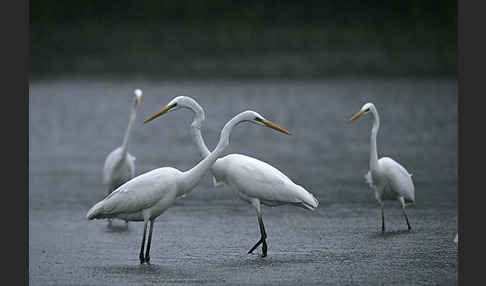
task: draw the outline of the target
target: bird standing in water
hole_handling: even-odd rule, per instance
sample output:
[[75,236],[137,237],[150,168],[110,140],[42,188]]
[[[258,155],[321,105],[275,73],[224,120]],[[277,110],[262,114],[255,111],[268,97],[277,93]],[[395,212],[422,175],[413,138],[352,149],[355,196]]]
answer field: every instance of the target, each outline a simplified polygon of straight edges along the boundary
[[367,103],[362,106],[361,110],[352,117],[349,121],[350,123],[364,114],[371,113],[373,117],[373,124],[371,132],[370,155],[369,170],[365,177],[366,182],[375,190],[375,197],[381,207],[382,227],[382,232],[385,232],[384,209],[384,200],[397,200],[401,203],[402,211],[404,216],[409,230],[412,230],[405,210],[406,204],[415,204],[415,194],[412,176],[404,167],[394,160],[388,157],[383,157],[378,160],[376,140],[377,135],[380,125],[380,121],[378,113],[373,103]]
[[[144,221],[144,228],[142,242],[139,258],[141,263],[149,263],[150,259],[150,249],[154,220],[172,205],[177,199],[182,197],[189,193],[196,186],[229,144],[229,138],[232,128],[241,122],[248,121],[269,127],[284,133],[289,134],[289,132],[262,117],[261,115],[253,111],[244,111],[234,117],[226,123],[221,132],[219,141],[212,153],[211,153],[192,168],[184,172],[170,167],[165,167],[152,170],[136,177],[122,185],[103,200],[94,205],[87,213],[87,219],[118,218],[133,221]],[[150,221],[150,228],[145,256],[144,254],[147,226]]]
[[[134,91],[135,95],[132,102],[129,122],[123,140],[122,145],[111,152],[110,153],[105,160],[103,171],[103,182],[107,189],[107,196],[109,194],[120,186],[134,177],[135,173],[135,163],[136,157],[132,156],[128,151],[128,145],[133,125],[136,118],[137,109],[141,102],[142,92],[139,88]],[[111,220],[108,221],[111,225]]]
[[[261,236],[260,240],[247,253],[252,253],[262,243],[262,257],[267,257],[267,245],[266,240],[267,236],[263,222],[261,209],[261,205],[273,206],[284,205],[288,204],[307,208],[313,210],[318,206],[319,202],[313,195],[300,186],[291,181],[287,176],[269,164],[260,160],[245,155],[237,154],[230,154],[215,161],[211,168],[211,172],[213,176],[213,182],[216,187],[223,183],[230,187],[241,199],[251,204],[256,210]],[[205,114],[203,108],[192,98],[185,96],[179,96],[171,100],[167,106],[150,118],[145,121],[150,120],[167,112],[183,108],[191,110],[194,114],[193,121],[191,125],[191,136],[202,158],[206,158],[210,154],[208,149],[201,134],[201,130],[202,124],[205,119]]]

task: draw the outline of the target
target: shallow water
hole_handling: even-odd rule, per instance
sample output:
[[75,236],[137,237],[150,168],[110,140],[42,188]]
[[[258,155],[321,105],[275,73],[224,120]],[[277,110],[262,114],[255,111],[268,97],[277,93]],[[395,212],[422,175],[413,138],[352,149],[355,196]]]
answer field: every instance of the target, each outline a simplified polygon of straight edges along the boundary
[[[457,88],[455,80],[417,79],[347,79],[316,81],[273,80],[269,81],[178,80],[162,81],[136,80],[131,81],[63,79],[31,82],[29,100],[29,279],[30,285],[47,285],[86,284],[90,285],[177,284],[380,284],[457,284],[457,247],[453,240],[457,231]],[[267,258],[245,254],[259,238],[257,219],[251,206],[237,199],[228,187],[214,188],[208,175],[187,198],[178,202],[155,222],[150,265],[139,265],[138,256],[143,224],[118,221],[109,229],[106,221],[87,221],[85,215],[90,206],[103,198],[105,192],[101,182],[101,171],[106,155],[121,143],[128,120],[132,91],[140,87],[144,93],[128,151],[136,157],[137,175],[163,165],[185,170],[197,163],[199,156],[190,140],[189,129],[192,114],[188,111],[173,112],[148,124],[141,123],[177,95],[192,95],[205,109],[207,118],[202,130],[208,147],[213,150],[224,122],[240,111],[251,109],[292,132],[292,137],[253,124],[241,124],[232,132],[230,145],[225,153],[241,153],[253,156],[272,164],[315,195],[321,202],[315,212],[289,206],[263,209],[269,247]],[[371,119],[368,115],[348,125],[347,121],[367,101],[374,102],[380,114],[381,124],[378,140],[378,156],[389,156],[400,162],[413,174],[417,205],[407,210],[413,230],[409,233],[397,202],[385,202],[387,234],[381,235],[379,210],[372,191],[362,179],[368,168]]]

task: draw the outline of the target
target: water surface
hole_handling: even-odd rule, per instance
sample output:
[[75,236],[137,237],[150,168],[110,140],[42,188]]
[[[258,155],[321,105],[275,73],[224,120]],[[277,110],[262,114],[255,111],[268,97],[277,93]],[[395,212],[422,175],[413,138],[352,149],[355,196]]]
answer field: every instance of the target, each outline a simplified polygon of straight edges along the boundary
[[[232,81],[222,80],[83,80],[70,78],[31,82],[29,100],[29,281],[31,285],[232,284],[423,284],[457,284],[457,248],[453,241],[457,228],[457,88],[455,80],[407,79],[259,80]],[[100,173],[108,152],[120,145],[128,122],[131,97],[135,88],[141,88],[144,92],[128,151],[136,157],[136,175],[164,165],[186,170],[198,163],[198,153],[190,140],[189,125],[193,114],[186,110],[170,113],[148,124],[142,121],[178,95],[188,95],[196,99],[206,111],[206,119],[202,131],[209,149],[215,148],[221,128],[227,120],[243,110],[252,109],[293,133],[289,136],[252,124],[240,124],[232,132],[230,144],[225,153],[243,153],[266,161],[279,169],[320,199],[320,207],[314,212],[289,206],[263,209],[269,247],[268,257],[264,259],[246,253],[259,238],[257,219],[251,206],[237,199],[228,187],[213,188],[210,176],[206,176],[190,195],[159,217],[155,224],[151,254],[152,265],[139,265],[138,257],[143,224],[117,222],[109,229],[105,221],[88,221],[85,217],[87,210],[105,195]],[[409,233],[397,202],[386,202],[387,234],[381,235],[379,208],[363,177],[368,169],[371,116],[364,116],[349,125],[347,121],[366,102],[374,102],[380,114],[381,125],[378,137],[378,154],[396,159],[413,174],[417,205],[407,210],[413,230]]]

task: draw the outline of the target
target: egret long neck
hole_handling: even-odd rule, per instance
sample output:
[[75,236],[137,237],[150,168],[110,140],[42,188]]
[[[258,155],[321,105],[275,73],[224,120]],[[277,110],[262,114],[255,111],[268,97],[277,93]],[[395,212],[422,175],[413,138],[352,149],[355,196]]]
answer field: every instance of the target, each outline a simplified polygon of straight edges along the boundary
[[370,169],[375,171],[378,165],[377,142],[376,144],[378,129],[379,131],[380,122],[378,112],[373,108],[371,109],[374,119],[373,124],[371,132],[370,153]]
[[200,154],[201,158],[204,158],[210,155],[210,152],[207,147],[202,136],[201,132],[202,122],[204,121],[205,117],[204,111],[200,108],[198,109],[193,109],[194,115],[193,121],[191,124],[191,136]]
[[133,107],[131,111],[129,122],[123,139],[122,148],[122,153],[123,157],[125,157],[128,151],[128,145],[131,132],[136,116],[136,109]]
[[220,157],[222,153],[229,143],[229,136],[233,127],[238,124],[242,120],[237,116],[236,116],[228,122],[226,124],[222,130],[220,135],[220,139],[217,145],[213,151],[207,156],[203,159],[195,166],[189,170],[183,173],[182,179],[180,182],[180,190],[178,196],[191,191],[199,182],[210,169],[214,162]]

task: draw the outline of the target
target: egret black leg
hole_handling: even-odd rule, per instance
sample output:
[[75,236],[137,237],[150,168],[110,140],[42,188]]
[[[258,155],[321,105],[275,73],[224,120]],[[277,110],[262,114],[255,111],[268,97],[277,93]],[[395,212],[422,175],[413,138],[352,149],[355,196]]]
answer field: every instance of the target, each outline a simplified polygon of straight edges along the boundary
[[409,222],[408,217],[405,211],[405,207],[402,207],[402,211],[404,216],[405,217],[409,232],[411,229],[411,227]]
[[381,203],[381,210],[382,226],[382,233],[386,232],[385,231],[385,227],[384,212],[384,205],[385,204]]
[[399,200],[401,204],[403,214],[406,220],[406,221],[408,228],[409,232],[411,229],[411,227],[409,222],[408,217],[405,210],[405,202],[403,197],[400,197]]
[[266,257],[267,255],[267,248],[266,237],[267,237],[264,226],[263,221],[261,216],[259,216],[258,219],[260,228],[261,236],[260,240],[250,249],[248,253],[252,253],[259,245],[263,243],[262,248],[262,257]]
[[249,250],[249,254],[253,252],[259,245],[263,243],[262,248],[262,257],[266,257],[267,255],[267,246],[266,239],[267,237],[260,209],[260,203],[259,201],[252,202],[252,204],[256,207],[258,219],[260,229],[261,237],[259,241]]
[[150,227],[147,246],[145,257],[145,261],[148,265],[150,260],[150,254],[149,256],[150,251],[151,241],[152,237],[153,225],[154,220],[150,220]]
[[144,257],[143,252],[145,245],[145,241],[147,226],[147,221],[144,221],[144,228],[142,241],[140,253],[139,258],[140,258],[140,262],[142,265],[145,261]]

